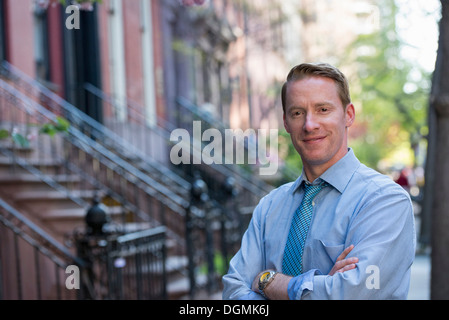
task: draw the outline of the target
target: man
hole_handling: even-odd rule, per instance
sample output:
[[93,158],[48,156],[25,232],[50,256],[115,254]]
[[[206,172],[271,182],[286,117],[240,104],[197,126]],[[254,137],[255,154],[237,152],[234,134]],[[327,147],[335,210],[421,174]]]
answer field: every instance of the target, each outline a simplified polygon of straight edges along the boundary
[[407,193],[389,178],[361,164],[347,144],[348,129],[354,122],[355,110],[350,98],[347,80],[339,70],[327,64],[301,64],[291,70],[282,89],[282,98],[284,126],[303,162],[303,174],[294,182],[283,185],[264,197],[254,211],[251,222],[242,240],[241,248],[231,261],[228,274],[223,277],[223,299],[406,299],[410,280],[410,268],[414,259],[415,245],[414,217],[411,202]]

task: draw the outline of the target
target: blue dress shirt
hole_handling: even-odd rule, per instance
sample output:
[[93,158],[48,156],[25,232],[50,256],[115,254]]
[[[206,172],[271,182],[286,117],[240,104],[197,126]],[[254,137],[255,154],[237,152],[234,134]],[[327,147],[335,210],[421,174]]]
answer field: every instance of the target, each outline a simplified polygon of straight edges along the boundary
[[[410,270],[415,254],[415,234],[413,210],[409,195],[406,191],[388,177],[377,172],[360,163],[350,148],[347,154],[312,183],[319,183],[322,179],[329,184],[314,199],[314,211],[303,254],[303,273],[289,281],[288,296],[291,300],[307,299],[407,299],[410,280]],[[299,188],[305,177],[304,172],[296,181],[284,185],[274,190],[262,199],[254,211],[250,224],[242,239],[241,248],[231,261],[228,273],[223,278],[224,289],[223,299],[264,299],[262,295],[252,291],[251,286],[254,279],[262,270],[271,269],[281,272],[284,251],[293,215],[301,201],[304,193],[303,188]],[[352,244],[355,246],[348,256],[360,259],[355,269],[330,276],[328,274],[343,250]]]

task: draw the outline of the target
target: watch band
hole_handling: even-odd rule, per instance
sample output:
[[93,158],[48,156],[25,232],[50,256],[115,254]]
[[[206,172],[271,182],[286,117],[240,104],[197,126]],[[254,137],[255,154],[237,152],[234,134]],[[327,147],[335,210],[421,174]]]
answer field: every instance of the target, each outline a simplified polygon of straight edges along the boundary
[[266,298],[268,297],[265,294],[265,290],[268,286],[274,279],[277,273],[278,272],[272,271],[266,271],[260,276],[259,281],[259,293]]

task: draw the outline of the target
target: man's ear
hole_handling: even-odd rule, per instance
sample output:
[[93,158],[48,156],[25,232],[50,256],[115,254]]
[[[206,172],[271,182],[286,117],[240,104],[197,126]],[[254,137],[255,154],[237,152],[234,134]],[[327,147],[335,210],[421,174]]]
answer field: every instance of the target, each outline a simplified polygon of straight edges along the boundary
[[354,122],[355,118],[355,108],[353,104],[351,103],[347,105],[345,111],[345,125],[347,128],[351,127]]

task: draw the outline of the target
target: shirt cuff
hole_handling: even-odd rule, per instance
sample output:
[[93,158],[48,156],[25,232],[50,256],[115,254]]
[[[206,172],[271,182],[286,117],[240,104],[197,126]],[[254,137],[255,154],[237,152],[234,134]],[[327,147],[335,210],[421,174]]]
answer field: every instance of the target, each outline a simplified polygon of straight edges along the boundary
[[308,291],[313,291],[313,280],[314,276],[322,274],[318,269],[312,269],[305,273],[293,278],[289,281],[288,288],[288,295],[290,300],[300,300],[304,294]]

